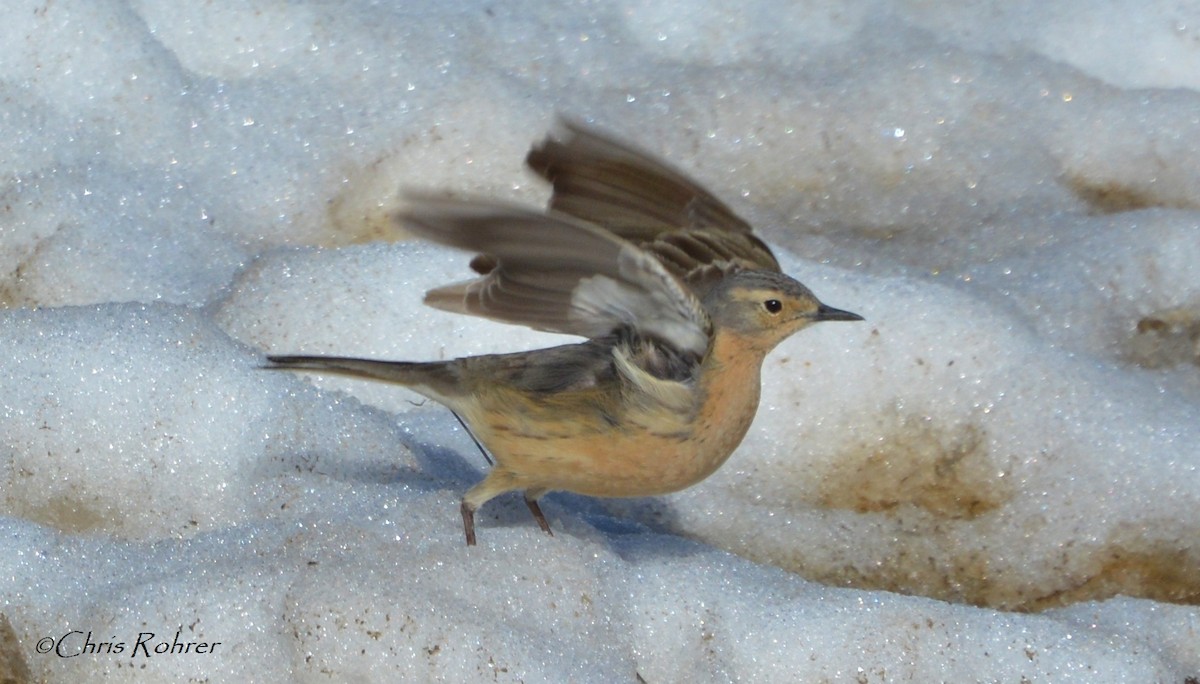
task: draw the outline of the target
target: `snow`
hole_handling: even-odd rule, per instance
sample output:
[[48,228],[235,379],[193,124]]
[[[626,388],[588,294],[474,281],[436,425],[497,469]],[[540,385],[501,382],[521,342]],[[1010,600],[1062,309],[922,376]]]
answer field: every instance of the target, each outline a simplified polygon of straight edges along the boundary
[[[1200,213],[1200,26],[1186,3],[967,3],[799,2],[436,3],[72,1],[19,3],[0,26],[0,194],[0,322],[9,352],[0,361],[0,661],[15,681],[624,681],[1195,681],[1200,671]],[[464,547],[457,502],[487,466],[448,411],[392,385],[262,369],[265,353],[319,353],[419,360],[550,346],[565,339],[422,307],[424,290],[469,276],[466,255],[410,240],[383,219],[402,189],[450,191],[540,206],[549,193],[520,163],[560,112],[585,119],[684,168],[756,225],[786,268],[831,305],[863,314],[866,322],[821,324],[786,341],[765,363],[763,405],[747,439],[721,471],[691,490],[653,499],[605,500],[551,493],[542,503],[555,535],[541,533],[516,495],[493,500],[478,514],[479,547]]]

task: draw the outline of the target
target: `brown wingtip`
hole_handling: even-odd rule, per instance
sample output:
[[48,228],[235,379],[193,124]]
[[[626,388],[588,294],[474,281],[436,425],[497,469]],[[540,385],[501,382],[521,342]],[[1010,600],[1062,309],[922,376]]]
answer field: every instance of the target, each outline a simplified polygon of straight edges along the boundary
[[[627,144],[621,142],[612,136],[598,130],[588,122],[580,118],[558,113],[549,131],[542,140],[534,145],[526,156],[525,163],[530,169],[549,182],[553,183],[563,163],[578,152],[574,148],[581,144],[586,144],[589,139],[611,149],[626,151]],[[638,151],[639,155],[647,155],[643,152]]]
[[532,146],[525,159],[525,164],[539,176],[553,184],[558,162],[566,153],[570,140],[573,136],[575,128],[563,116],[559,115],[551,129],[542,140]]

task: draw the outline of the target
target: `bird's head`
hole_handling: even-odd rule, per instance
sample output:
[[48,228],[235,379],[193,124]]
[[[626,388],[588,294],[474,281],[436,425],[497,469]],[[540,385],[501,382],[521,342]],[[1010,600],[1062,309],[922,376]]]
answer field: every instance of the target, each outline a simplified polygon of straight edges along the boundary
[[855,321],[864,320],[860,315],[826,306],[803,284],[784,274],[771,271],[739,270],[727,275],[706,294],[703,303],[715,327],[733,332],[753,343],[765,352],[770,350],[789,336],[811,324],[822,321]]

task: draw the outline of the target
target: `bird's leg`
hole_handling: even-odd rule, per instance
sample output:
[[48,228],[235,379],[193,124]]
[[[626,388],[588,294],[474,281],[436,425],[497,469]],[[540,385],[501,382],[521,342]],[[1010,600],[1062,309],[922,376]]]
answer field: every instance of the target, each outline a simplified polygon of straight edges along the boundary
[[532,499],[527,498],[525,501],[534,518],[542,530],[553,537],[553,533],[548,523],[543,514],[537,501]]
[[497,467],[492,470],[485,479],[473,487],[463,496],[461,506],[464,530],[467,546],[474,546],[476,542],[474,527],[474,513],[485,503],[501,493],[518,489],[514,484],[512,475],[501,467]]
[[524,493],[524,501],[541,529],[552,537],[553,533],[546,519],[539,506],[538,499],[544,494],[546,490],[542,489],[536,490],[526,490]]
[[461,505],[461,512],[466,542],[468,546],[476,546],[476,539],[474,527],[474,509],[464,500]]

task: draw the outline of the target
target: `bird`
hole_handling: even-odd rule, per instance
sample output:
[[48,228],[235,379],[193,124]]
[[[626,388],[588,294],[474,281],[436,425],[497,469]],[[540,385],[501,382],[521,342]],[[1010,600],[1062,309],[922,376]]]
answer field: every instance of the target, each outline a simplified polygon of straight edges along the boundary
[[422,362],[302,355],[269,355],[270,367],[347,375],[400,384],[451,409],[493,465],[485,477],[463,495],[460,506],[466,545],[476,546],[475,511],[498,495],[519,490],[540,529],[553,536],[538,500],[549,491],[566,491],[594,497],[644,497],[680,491],[707,478],[726,461],[746,435],[760,403],[762,361],[781,341],[815,322],[863,320],[862,316],[824,304],[803,284],[784,273],[772,252],[748,224],[700,184],[649,153],[580,122],[563,119],[526,156],[526,165],[551,185],[552,195],[545,211],[498,201],[409,193],[388,219],[427,240],[476,254],[469,263],[476,277],[428,291],[423,302],[435,308],[585,338],[581,341],[543,349]]

